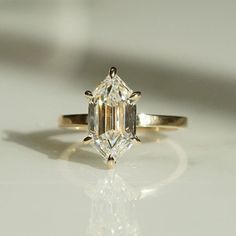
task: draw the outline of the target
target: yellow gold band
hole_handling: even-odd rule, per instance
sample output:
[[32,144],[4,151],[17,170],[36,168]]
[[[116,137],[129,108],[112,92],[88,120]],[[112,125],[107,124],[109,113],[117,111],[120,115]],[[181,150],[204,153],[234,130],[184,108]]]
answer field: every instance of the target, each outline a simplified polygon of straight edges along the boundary
[[[186,117],[176,116],[156,115],[150,114],[146,114],[140,113],[142,114],[137,114],[136,119],[136,124],[137,128],[150,128],[161,129],[161,130],[165,129],[165,130],[182,128],[187,126],[187,119]],[[69,115],[64,115],[60,117],[59,122],[59,127],[70,128],[76,128],[78,129],[86,127],[88,124],[88,115],[86,114],[73,114]]]

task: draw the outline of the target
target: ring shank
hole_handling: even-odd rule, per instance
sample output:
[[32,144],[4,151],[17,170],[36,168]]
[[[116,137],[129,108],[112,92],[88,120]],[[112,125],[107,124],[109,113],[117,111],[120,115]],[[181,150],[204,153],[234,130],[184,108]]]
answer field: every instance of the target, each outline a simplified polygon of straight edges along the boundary
[[[137,114],[136,119],[136,124],[137,128],[151,128],[163,130],[170,130],[186,127],[187,125],[187,117],[175,116],[158,115],[152,114],[146,114],[140,113],[142,114]],[[59,127],[68,128],[77,128],[75,129],[85,128],[88,124],[88,114],[73,114],[69,115],[64,115],[59,118]]]

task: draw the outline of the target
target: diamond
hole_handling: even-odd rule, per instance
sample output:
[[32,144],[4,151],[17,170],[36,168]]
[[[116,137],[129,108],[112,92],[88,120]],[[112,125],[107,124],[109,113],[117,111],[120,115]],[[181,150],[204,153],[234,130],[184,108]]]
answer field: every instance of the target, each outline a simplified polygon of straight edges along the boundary
[[136,134],[136,107],[135,102],[132,98],[133,91],[129,88],[121,78],[115,73],[115,74],[107,76],[95,90],[92,97],[89,100],[89,109],[88,113],[89,127],[89,134],[93,139],[93,145],[97,151],[101,154],[106,163],[112,159],[116,162],[119,157],[132,146],[133,140]]

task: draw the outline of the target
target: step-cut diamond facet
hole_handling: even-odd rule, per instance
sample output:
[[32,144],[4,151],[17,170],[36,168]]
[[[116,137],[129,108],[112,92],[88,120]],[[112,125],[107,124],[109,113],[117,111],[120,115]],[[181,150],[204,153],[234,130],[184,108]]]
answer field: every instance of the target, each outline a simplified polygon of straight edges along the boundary
[[93,97],[89,100],[89,118],[88,116],[89,124],[89,133],[93,138],[93,142],[94,146],[100,153],[106,163],[111,157],[116,161],[119,156],[120,156],[132,146],[132,140],[135,136],[136,132],[136,106],[133,101],[129,99],[133,92],[124,82],[117,74],[112,78],[109,74],[103,82],[97,87],[93,93]]

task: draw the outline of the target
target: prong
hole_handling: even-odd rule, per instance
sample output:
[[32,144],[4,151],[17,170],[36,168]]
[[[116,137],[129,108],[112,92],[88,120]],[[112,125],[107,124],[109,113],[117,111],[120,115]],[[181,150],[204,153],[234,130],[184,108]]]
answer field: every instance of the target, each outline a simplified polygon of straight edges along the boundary
[[92,141],[92,137],[90,136],[88,136],[84,138],[83,141],[84,144],[88,144]]
[[114,78],[117,73],[117,68],[115,67],[111,67],[109,71],[109,74],[111,78]]
[[107,168],[109,169],[113,169],[116,163],[113,157],[109,156],[107,163]]
[[87,90],[86,92],[85,90],[85,96],[90,99],[94,96],[93,95],[91,91]]
[[141,97],[141,92],[139,91],[135,91],[137,92],[133,92],[129,98],[132,104],[136,104]]
[[137,143],[141,143],[141,140],[136,136],[135,135],[132,139]]

